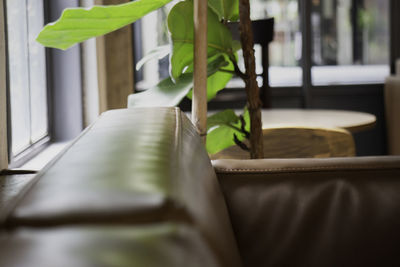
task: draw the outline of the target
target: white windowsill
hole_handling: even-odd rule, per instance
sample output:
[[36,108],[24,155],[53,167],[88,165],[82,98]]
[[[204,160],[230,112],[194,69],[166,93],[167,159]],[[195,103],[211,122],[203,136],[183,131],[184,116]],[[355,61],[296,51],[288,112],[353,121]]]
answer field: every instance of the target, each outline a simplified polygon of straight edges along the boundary
[[63,150],[70,142],[60,142],[56,143],[51,144],[41,152],[26,163],[17,169],[39,171],[44,167]]

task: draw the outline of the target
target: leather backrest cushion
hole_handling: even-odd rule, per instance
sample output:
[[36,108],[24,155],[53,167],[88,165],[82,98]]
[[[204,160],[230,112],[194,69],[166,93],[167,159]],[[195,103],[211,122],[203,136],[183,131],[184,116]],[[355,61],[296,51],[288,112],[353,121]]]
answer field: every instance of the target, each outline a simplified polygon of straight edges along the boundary
[[166,215],[161,211],[170,208],[171,204],[167,199],[171,192],[171,180],[174,175],[174,171],[171,165],[171,154],[176,160],[175,143],[176,113],[175,109],[161,109],[152,111],[148,109],[138,109],[136,110],[115,110],[103,113],[99,120],[87,129],[67,148],[60,155],[35,177],[35,183],[25,194],[21,195],[8,219],[9,226],[54,225],[76,223],[100,223],[110,220],[130,222],[162,220]]
[[106,226],[66,227],[39,229],[20,229],[0,238],[0,246],[4,249],[0,249],[0,266],[15,267],[31,266],[50,267],[116,267],[148,266],[155,267],[174,267],[181,266],[202,267],[206,266],[213,267],[220,266],[213,253],[204,241],[201,235],[191,227],[178,224],[152,224],[141,226],[124,226],[114,227]]
[[367,158],[279,160],[253,160],[246,165],[245,161],[221,160],[214,163],[227,203],[240,252],[245,266],[363,266],[400,266],[400,157],[367,157]]
[[202,233],[210,246],[219,257],[223,266],[240,266],[238,253],[224,200],[216,176],[204,147],[193,125],[178,108],[133,108],[131,109],[115,110],[104,113],[99,120],[82,134],[64,153],[37,176],[34,184],[16,203],[6,221],[7,227],[76,225],[81,224],[138,224],[171,221],[189,224]]
[[182,113],[182,121],[181,136],[176,139],[181,140],[179,151],[180,159],[178,167],[180,171],[179,178],[174,181],[178,184],[174,187],[177,191],[175,196],[180,199],[178,203],[184,203],[190,211],[194,219],[194,223],[203,230],[213,249],[223,256],[224,262],[224,266],[241,266],[241,262],[232,229],[224,198],[219,185],[216,175],[204,146],[196,130],[186,115]]

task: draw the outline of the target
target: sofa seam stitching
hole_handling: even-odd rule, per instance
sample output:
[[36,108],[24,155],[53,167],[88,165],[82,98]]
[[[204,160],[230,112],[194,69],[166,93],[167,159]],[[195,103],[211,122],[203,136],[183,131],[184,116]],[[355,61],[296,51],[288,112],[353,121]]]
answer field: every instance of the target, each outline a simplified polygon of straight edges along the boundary
[[266,168],[262,169],[240,168],[223,168],[215,167],[215,170],[221,172],[221,171],[234,172],[240,172],[244,171],[249,172],[253,172],[274,171],[293,171],[300,170],[305,171],[330,170],[328,169],[335,170],[362,170],[379,169],[377,168],[384,169],[400,169],[399,167],[388,166],[380,165],[366,166],[352,165],[350,166],[329,166],[313,167],[315,168],[310,167],[286,168]]

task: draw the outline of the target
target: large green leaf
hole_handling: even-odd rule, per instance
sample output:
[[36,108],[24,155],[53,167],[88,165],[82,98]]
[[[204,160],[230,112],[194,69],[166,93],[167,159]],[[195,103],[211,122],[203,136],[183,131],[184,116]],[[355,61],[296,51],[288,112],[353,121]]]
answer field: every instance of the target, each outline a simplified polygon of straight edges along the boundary
[[239,122],[239,118],[232,109],[228,109],[219,112],[212,115],[207,118],[207,130],[209,130],[214,127],[216,126],[227,125],[227,126],[236,124]]
[[[189,72],[182,75],[179,80],[175,82],[169,77],[160,82],[158,85],[143,92],[130,95],[128,98],[128,107],[137,107],[172,106],[176,106],[188,93],[192,89],[193,85],[193,73]],[[219,68],[226,66],[227,62],[225,60],[224,56],[220,55],[209,63],[208,67],[209,75],[211,75],[218,71]]]
[[[218,71],[211,75],[207,78],[207,101],[209,101],[216,97],[217,93],[226,87],[226,85],[231,79],[233,75],[222,71]],[[190,91],[187,98],[191,99],[192,97],[192,91]]]
[[234,111],[229,109],[217,113],[207,118],[207,137],[206,148],[208,153],[214,154],[222,150],[231,146],[235,145],[234,138],[233,139],[234,134],[240,134],[240,132],[234,125],[238,124],[239,118],[234,112]]
[[[214,98],[219,91],[225,88],[226,84],[229,82],[233,75],[231,73],[227,73],[220,70],[233,71],[233,64],[229,60],[226,55],[222,54],[216,54],[218,55],[208,58],[207,72],[208,70],[207,87],[207,100],[209,101]],[[193,72],[193,63],[187,69],[185,73]],[[190,100],[192,97],[192,89],[187,96]]]
[[[212,56],[207,59],[207,75],[209,76],[215,73],[220,69],[229,65],[229,63],[227,60],[225,55],[221,54],[217,54],[213,56]],[[185,69],[185,73],[193,73],[194,71],[194,66],[193,62]]]
[[239,0],[208,0],[208,4],[218,15],[220,20],[224,19],[227,20],[234,21],[238,20],[239,16],[239,7],[238,9],[239,4]]
[[[171,37],[173,44],[173,50],[171,58],[171,74],[174,79],[176,79],[183,73],[185,68],[193,62],[193,44],[194,40],[193,19],[193,0],[186,0],[175,5],[170,12],[168,18],[168,26],[171,33]],[[217,15],[213,10],[209,8],[208,13],[208,58],[219,53],[232,53],[232,37],[230,32],[226,26],[220,22]]]
[[234,74],[230,73],[234,71],[234,67],[232,62],[228,60],[226,61],[229,65],[220,68],[219,71],[208,77],[207,82],[207,98],[209,102],[212,99],[216,96],[218,92],[225,88],[228,82],[232,79],[233,75]]
[[242,114],[245,123],[245,127],[244,127],[246,131],[250,133],[250,128],[251,130],[250,123],[250,114],[248,109],[246,108],[248,107],[246,107],[243,113],[243,116]]
[[206,149],[209,154],[214,154],[224,149],[235,145],[234,141],[233,136],[236,132],[236,131],[229,127],[225,126],[221,126],[214,129],[207,134]]
[[216,97],[217,93],[226,87],[227,83],[232,79],[233,75],[234,67],[232,62],[226,54],[225,54],[220,55],[224,58],[223,65],[221,63],[218,68],[218,69],[215,70],[213,74],[210,74],[207,80],[207,100],[209,101]]
[[79,8],[65,9],[60,18],[57,22],[46,25],[39,35],[37,41],[46,46],[65,50],[75,44],[86,40],[90,38],[106,34],[134,22],[150,12],[163,6],[173,0],[137,0],[126,4],[103,6],[95,6],[89,9]]
[[[209,154],[214,154],[222,150],[231,146],[236,145],[234,138],[235,134],[239,141],[243,141],[245,139],[245,135],[241,130],[241,123],[239,117],[235,114],[233,110],[228,109],[217,113],[207,118],[207,130],[208,128],[206,147]],[[248,132],[249,122],[248,114],[247,110],[244,114],[244,120],[246,124],[245,128]]]
[[128,107],[148,107],[171,106],[175,106],[179,104],[182,99],[186,96],[189,91],[193,86],[193,75],[191,73],[182,75],[180,79],[175,84],[171,78],[167,78],[159,83],[158,85],[143,92],[130,95],[128,98]]

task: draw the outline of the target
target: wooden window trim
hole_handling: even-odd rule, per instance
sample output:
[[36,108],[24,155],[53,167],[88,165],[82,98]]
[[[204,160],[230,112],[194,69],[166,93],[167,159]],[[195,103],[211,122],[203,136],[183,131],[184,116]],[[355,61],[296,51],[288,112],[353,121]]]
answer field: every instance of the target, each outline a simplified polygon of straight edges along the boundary
[[[133,26],[129,25],[119,30],[97,38],[96,42],[98,69],[98,76],[100,111],[101,112],[111,109],[126,108],[128,95],[134,93],[133,47],[132,27]],[[95,4],[105,5],[118,4],[129,2],[129,0],[96,0]]]

